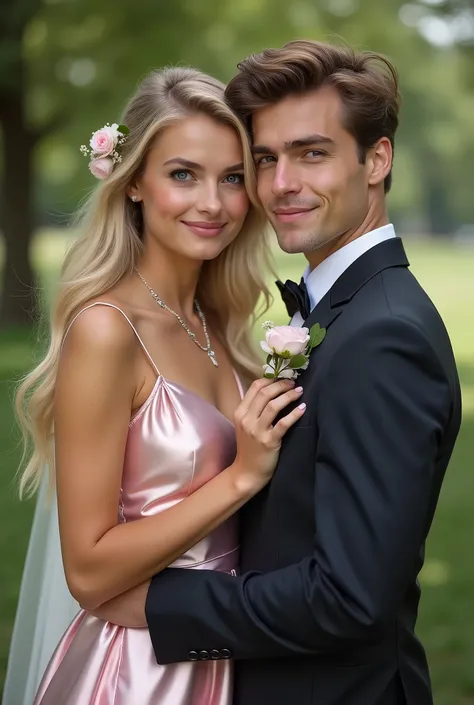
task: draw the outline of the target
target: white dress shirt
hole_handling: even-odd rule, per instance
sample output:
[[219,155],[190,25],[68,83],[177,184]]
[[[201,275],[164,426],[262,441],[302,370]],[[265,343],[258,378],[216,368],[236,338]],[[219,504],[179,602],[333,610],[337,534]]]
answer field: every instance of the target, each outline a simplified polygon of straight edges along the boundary
[[[388,224],[367,233],[352,241],[330,255],[311,271],[308,265],[303,274],[303,278],[306,284],[310,301],[310,307],[312,311],[319,302],[349,266],[368,250],[384,241],[396,236],[393,225]],[[295,326],[302,326],[304,321],[299,311],[292,318],[290,325]]]

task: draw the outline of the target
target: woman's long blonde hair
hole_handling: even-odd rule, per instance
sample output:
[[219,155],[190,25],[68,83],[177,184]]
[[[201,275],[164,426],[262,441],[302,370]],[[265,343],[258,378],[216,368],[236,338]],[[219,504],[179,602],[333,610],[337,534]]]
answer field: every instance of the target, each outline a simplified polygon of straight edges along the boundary
[[50,486],[54,487],[53,415],[54,391],[62,345],[66,331],[75,314],[89,301],[103,295],[134,269],[142,250],[142,219],[141,206],[131,201],[126,194],[127,189],[142,170],[151,144],[155,137],[168,126],[192,114],[203,113],[232,127],[238,134],[242,142],[246,183],[251,205],[243,228],[235,240],[216,258],[204,263],[196,294],[206,312],[212,316],[218,334],[239,372],[248,380],[259,373],[258,359],[252,344],[252,327],[257,303],[262,294],[267,307],[269,299],[265,280],[271,264],[263,217],[257,203],[254,167],[245,129],[224,100],[224,85],[216,79],[190,68],[168,68],[152,72],[141,84],[127,106],[122,121],[131,130],[121,150],[122,159],[108,179],[97,188],[80,210],[76,219],[81,234],[70,249],[63,264],[58,294],[51,313],[49,350],[40,364],[21,381],[16,398],[16,409],[24,441],[23,465],[30,456],[20,478],[20,494],[33,494],[39,486],[45,467],[50,468]]

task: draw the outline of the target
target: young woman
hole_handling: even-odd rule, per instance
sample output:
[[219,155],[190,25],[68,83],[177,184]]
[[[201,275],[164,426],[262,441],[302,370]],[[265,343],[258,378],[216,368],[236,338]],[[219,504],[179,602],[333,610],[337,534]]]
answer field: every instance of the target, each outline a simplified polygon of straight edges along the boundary
[[224,102],[223,84],[192,69],[169,69],[149,75],[127,107],[122,126],[107,126],[93,135],[91,171],[104,180],[86,207],[81,236],[67,256],[52,320],[50,349],[45,359],[24,383],[19,393],[20,414],[36,448],[23,476],[22,487],[36,488],[49,454],[54,429],[55,474],[62,552],[66,578],[71,593],[83,607],[64,635],[46,671],[34,705],[231,705],[232,664],[223,660],[157,666],[147,630],[119,627],[102,621],[88,612],[145,582],[168,565],[235,572],[238,565],[237,509],[264,487],[274,471],[282,436],[304,412],[304,405],[286,413],[284,408],[302,394],[292,381],[253,380],[262,373],[251,346],[251,323],[257,300],[265,288],[263,276],[267,260],[263,224],[256,206],[253,165],[244,129]]

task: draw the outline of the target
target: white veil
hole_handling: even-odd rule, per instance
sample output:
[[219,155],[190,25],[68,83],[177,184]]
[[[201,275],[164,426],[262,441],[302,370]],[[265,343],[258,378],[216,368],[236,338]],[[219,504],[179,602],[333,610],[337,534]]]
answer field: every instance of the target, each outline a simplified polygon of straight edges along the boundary
[[8,665],[2,705],[31,705],[45,669],[59,641],[80,608],[68,590],[64,574],[60,545],[56,499],[48,503],[47,498],[48,477],[45,471],[38,496],[23,575],[15,622],[10,648]]

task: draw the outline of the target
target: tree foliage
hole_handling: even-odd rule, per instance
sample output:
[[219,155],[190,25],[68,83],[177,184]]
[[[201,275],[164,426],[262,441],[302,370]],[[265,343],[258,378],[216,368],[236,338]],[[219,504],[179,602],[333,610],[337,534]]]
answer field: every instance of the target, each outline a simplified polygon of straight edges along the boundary
[[61,223],[93,183],[78,148],[97,127],[119,119],[123,105],[141,77],[154,67],[175,63],[195,65],[227,81],[241,58],[265,46],[278,46],[293,38],[345,40],[356,47],[379,50],[393,58],[400,72],[403,100],[402,120],[396,152],[395,179],[391,202],[392,214],[402,229],[449,233],[470,217],[470,166],[474,152],[474,139],[471,126],[474,103],[474,72],[466,55],[470,48],[469,41],[440,45],[426,39],[426,24],[433,16],[451,19],[473,12],[474,0],[451,0],[439,3],[392,0],[268,0],[172,0],[100,0],[3,0],[0,36],[0,123],[3,140],[3,191],[2,220],[9,273],[5,277],[0,320],[21,321],[30,317],[33,298],[15,295],[30,291],[34,283],[28,263],[28,247],[33,230],[40,223]]

